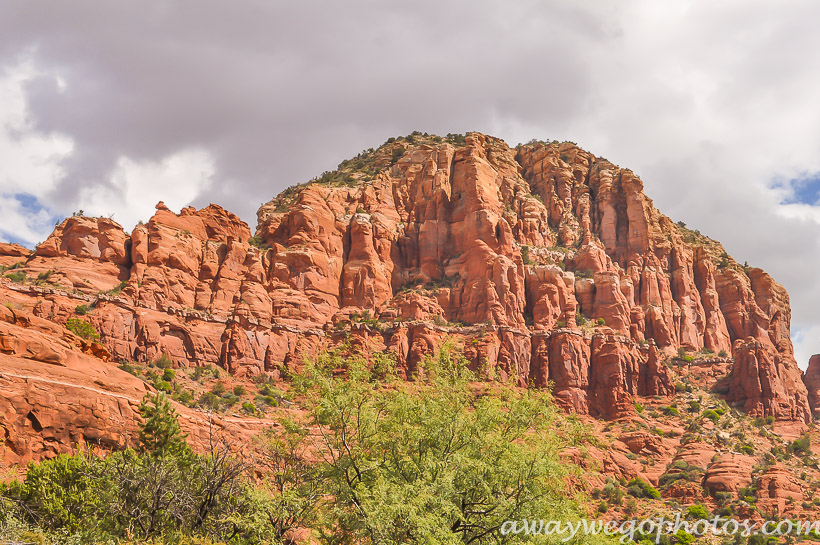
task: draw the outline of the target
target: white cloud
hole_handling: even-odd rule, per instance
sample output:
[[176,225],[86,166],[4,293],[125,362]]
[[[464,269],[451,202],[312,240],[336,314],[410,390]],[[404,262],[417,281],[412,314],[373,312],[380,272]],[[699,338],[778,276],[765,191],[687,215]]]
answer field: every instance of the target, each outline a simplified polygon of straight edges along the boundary
[[24,60],[10,65],[0,77],[0,200],[0,234],[4,240],[11,240],[32,246],[45,239],[53,229],[54,222],[71,213],[73,207],[91,215],[112,216],[128,230],[139,220],[147,220],[153,214],[154,204],[163,199],[169,207],[178,209],[189,204],[210,186],[215,172],[214,160],[207,151],[195,148],[174,152],[157,161],[148,159],[136,160],[123,156],[118,159],[114,169],[106,176],[82,183],[72,182],[77,189],[69,198],[54,194],[67,175],[64,165],[74,154],[75,144],[72,138],[55,132],[43,132],[35,126],[27,99],[26,87],[38,78],[51,79],[59,92],[65,91],[68,84],[64,77],[51,74],[37,67],[29,55]]
[[[50,211],[68,213],[77,208],[114,217],[126,226],[149,215],[158,199],[173,207],[217,201],[253,223],[255,208],[287,186],[305,180],[387,137],[418,130],[441,133],[479,130],[500,136],[512,144],[534,138],[569,139],[638,173],[659,210],[723,242],[737,260],[765,268],[790,291],[800,365],[811,350],[820,351],[820,207],[787,203],[795,192],[786,182],[820,171],[820,34],[815,29],[820,7],[814,0],[796,0],[785,6],[765,0],[728,0],[717,2],[626,0],[620,2],[574,3],[561,0],[506,3],[489,0],[400,3],[359,1],[323,5],[320,17],[313,2],[252,4],[239,13],[231,6],[204,0],[193,9],[149,1],[138,7],[79,1],[66,6],[30,0],[12,5],[0,20],[0,63],[18,67],[19,49],[36,45],[27,68],[0,86],[0,123],[9,128],[0,134],[0,152],[11,182],[0,181],[0,194],[28,187]],[[20,221],[19,202],[6,201],[6,209]],[[39,227],[21,225],[20,236],[34,237]]]
[[49,213],[41,207],[25,207],[16,196],[26,194],[38,197],[53,189],[64,176],[63,161],[71,155],[73,148],[73,141],[64,135],[40,132],[34,127],[26,102],[25,85],[40,74],[35,68],[32,62],[28,60],[15,64],[0,75],[0,215],[3,219],[0,230],[4,238],[34,244],[44,239],[53,227]]
[[153,214],[156,203],[161,200],[171,209],[178,209],[187,205],[212,184],[215,171],[214,160],[208,152],[200,149],[189,149],[172,154],[159,161],[136,161],[127,157],[120,157],[114,170],[110,175],[107,184],[90,186],[81,189],[78,200],[86,214],[104,216],[112,215],[128,231],[139,221],[149,219]]

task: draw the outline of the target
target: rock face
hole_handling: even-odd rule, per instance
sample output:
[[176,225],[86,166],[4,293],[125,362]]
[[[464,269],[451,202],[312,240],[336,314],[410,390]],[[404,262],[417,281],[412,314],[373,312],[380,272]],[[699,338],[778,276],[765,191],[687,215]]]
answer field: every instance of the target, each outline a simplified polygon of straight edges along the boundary
[[811,357],[806,371],[802,377],[808,391],[808,398],[811,409],[816,414],[820,409],[820,355],[815,354]]
[[736,356],[728,397],[749,412],[791,421],[807,421],[811,412],[789,338],[790,309],[787,292],[761,270],[738,266],[716,242],[663,216],[644,194],[642,182],[633,173],[568,143],[532,143],[513,148],[493,137],[471,132],[463,140],[420,137],[398,139],[347,162],[317,182],[292,188],[259,209],[256,237],[240,219],[216,205],[173,213],[160,203],[150,221],[127,234],[109,219],[68,218],[25,264],[31,278],[51,272],[46,285],[13,286],[15,293],[40,298],[33,309],[38,316],[64,324],[82,296],[95,306],[89,317],[113,359],[149,360],[165,352],[180,366],[217,364],[237,375],[292,372],[304,358],[354,332],[363,344],[393,351],[406,377],[422,372],[424,359],[450,337],[463,346],[471,367],[482,373],[540,387],[552,383],[557,400],[571,410],[615,419],[633,411],[633,396],[670,395],[674,390],[664,361],[682,349]]
[[[104,348],[84,340],[49,321],[2,306],[0,310],[0,440],[0,465],[18,464],[71,452],[79,445],[108,450],[136,445],[139,424],[138,407],[148,388],[144,382],[99,357],[108,355]],[[233,438],[247,439],[271,422],[258,419],[245,419],[226,417],[212,417],[176,404],[181,423],[194,449],[205,450],[211,436],[225,434]]]

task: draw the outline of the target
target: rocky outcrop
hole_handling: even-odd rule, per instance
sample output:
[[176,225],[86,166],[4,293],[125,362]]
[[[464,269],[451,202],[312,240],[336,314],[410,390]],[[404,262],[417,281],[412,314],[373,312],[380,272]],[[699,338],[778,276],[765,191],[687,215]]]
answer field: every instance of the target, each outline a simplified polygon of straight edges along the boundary
[[816,354],[811,357],[807,368],[803,376],[803,381],[807,389],[808,398],[809,404],[813,414],[820,411],[820,355]]
[[767,469],[758,479],[757,494],[757,502],[759,507],[763,512],[774,515],[782,515],[786,510],[788,504],[800,504],[804,499],[803,488],[788,469],[781,464],[776,464]]
[[[140,422],[138,407],[149,388],[143,381],[99,358],[102,354],[91,344],[54,324],[22,312],[0,307],[0,440],[0,465],[21,464],[70,452],[77,448],[119,449],[136,445]],[[250,444],[249,438],[271,422],[259,419],[210,416],[175,404],[181,423],[194,449],[206,450],[212,437],[229,436],[236,447],[244,448]]]
[[31,256],[32,252],[19,244],[0,243],[0,266],[7,267],[24,261]]
[[735,363],[730,374],[727,400],[738,405],[749,414],[762,416],[771,415],[783,420],[809,421],[811,417],[807,391],[802,380],[801,372],[794,363],[793,357],[788,357],[781,352],[768,349],[765,344],[753,338],[737,340],[734,347]]
[[736,454],[726,454],[721,456],[708,466],[703,483],[704,487],[712,494],[719,492],[729,492],[737,494],[740,489],[749,486],[752,481],[752,470],[756,462],[755,457]]
[[718,243],[664,217],[644,194],[641,180],[632,173],[569,143],[532,143],[512,148],[499,139],[472,132],[462,140],[419,137],[395,140],[343,164],[314,183],[293,187],[259,209],[256,236],[238,217],[216,205],[174,213],[160,203],[154,216],[129,235],[110,219],[74,217],[65,220],[24,265],[30,280],[13,290],[36,299],[31,308],[39,317],[64,324],[80,301],[94,308],[88,315],[113,359],[151,360],[164,352],[179,366],[214,364],[240,375],[268,372],[278,375],[297,368],[304,358],[347,337],[355,337],[363,350],[393,350],[402,373],[409,378],[422,371],[424,359],[449,338],[463,347],[472,367],[489,377],[512,378],[520,385],[553,386],[557,401],[572,410],[613,419],[633,412],[633,396],[667,396],[674,391],[664,362],[680,350],[734,353],[738,359],[730,383],[730,398],[751,413],[802,422],[810,415],[789,338],[790,309],[787,293],[762,270],[738,266]]

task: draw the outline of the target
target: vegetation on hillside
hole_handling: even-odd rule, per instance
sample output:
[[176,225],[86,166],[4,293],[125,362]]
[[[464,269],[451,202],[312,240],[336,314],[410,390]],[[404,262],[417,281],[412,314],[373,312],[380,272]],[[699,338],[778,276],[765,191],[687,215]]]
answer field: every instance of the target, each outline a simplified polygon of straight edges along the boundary
[[[360,359],[324,353],[293,380],[306,410],[301,418],[285,420],[260,443],[261,460],[253,472],[243,459],[215,440],[207,453],[195,454],[186,442],[169,400],[163,394],[147,395],[140,408],[143,419],[138,447],[102,457],[84,451],[29,466],[23,480],[0,487],[0,540],[46,543],[146,542],[163,543],[283,543],[295,531],[308,532],[321,544],[467,543],[532,543],[532,537],[499,534],[504,521],[525,518],[575,520],[582,514],[566,482],[572,471],[559,457],[560,450],[580,437],[558,412],[547,393],[497,385],[490,392],[475,385],[462,357],[445,345],[438,357],[426,360],[420,380],[412,383],[397,380],[391,357],[384,356],[370,366]],[[345,379],[333,372],[345,369]]]

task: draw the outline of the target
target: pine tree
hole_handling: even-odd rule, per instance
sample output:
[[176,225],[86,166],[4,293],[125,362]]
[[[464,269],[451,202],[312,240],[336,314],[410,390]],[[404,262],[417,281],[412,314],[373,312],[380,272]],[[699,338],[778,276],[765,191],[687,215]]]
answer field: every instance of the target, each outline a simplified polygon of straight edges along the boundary
[[164,456],[168,455],[181,458],[187,457],[191,450],[186,441],[187,434],[183,433],[179,425],[176,412],[167,396],[161,392],[154,395],[147,393],[143,399],[139,409],[143,422],[140,429],[139,440],[139,451],[157,456]]

